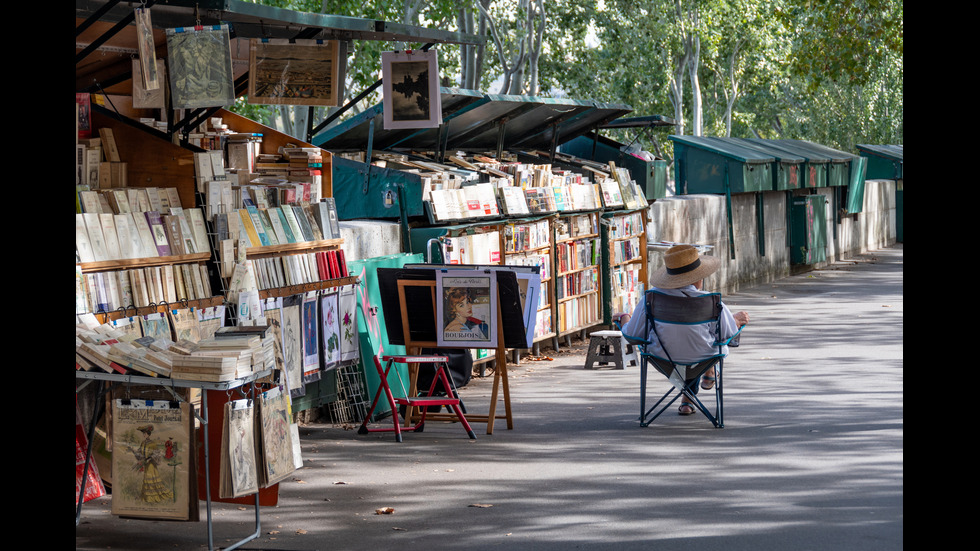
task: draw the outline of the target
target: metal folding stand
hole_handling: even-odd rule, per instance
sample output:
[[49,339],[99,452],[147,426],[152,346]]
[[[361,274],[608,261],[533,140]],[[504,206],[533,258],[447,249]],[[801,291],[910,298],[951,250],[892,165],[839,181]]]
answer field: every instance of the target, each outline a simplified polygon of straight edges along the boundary
[[[104,396],[112,388],[106,388],[105,383],[112,382],[114,387],[121,384],[126,385],[158,386],[171,390],[175,397],[179,398],[173,390],[177,388],[196,388],[202,390],[202,405],[200,413],[195,413],[203,429],[203,442],[206,496],[207,535],[209,551],[214,551],[213,534],[212,503],[210,487],[209,442],[209,427],[207,401],[207,390],[229,391],[272,374],[269,369],[232,381],[213,383],[209,382],[96,372],[76,371],[76,379],[85,379],[89,380],[76,388],[76,393],[90,382],[95,381],[98,386],[93,414],[88,431],[88,439],[85,464],[76,512],[76,527],[79,526],[87,476],[91,462],[94,434],[99,416],[100,404],[104,403]],[[234,549],[258,537],[261,531],[260,520],[259,494],[255,493],[255,532],[234,544],[223,549],[227,551]]]

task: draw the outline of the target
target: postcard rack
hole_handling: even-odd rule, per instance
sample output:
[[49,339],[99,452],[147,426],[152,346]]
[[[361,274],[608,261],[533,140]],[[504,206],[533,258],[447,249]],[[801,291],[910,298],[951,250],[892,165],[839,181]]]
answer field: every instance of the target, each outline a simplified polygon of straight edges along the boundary
[[[496,361],[488,414],[478,414],[466,413],[466,419],[471,423],[487,423],[487,435],[492,434],[496,418],[506,420],[507,428],[513,430],[513,419],[509,391],[509,385],[506,366],[506,347],[504,341],[503,320],[498,296],[493,307],[497,309],[497,344],[495,355]],[[436,348],[439,344],[434,340],[419,340],[416,333],[412,328],[412,316],[419,320],[418,311],[410,317],[406,294],[406,288],[429,288],[434,312],[436,311],[437,287],[436,281],[422,280],[398,280],[397,285],[402,329],[407,353],[411,355],[419,355],[423,348]],[[409,396],[417,395],[418,364],[409,364]],[[405,426],[408,427],[417,422],[420,415],[416,407],[412,406],[405,413]],[[427,413],[426,418],[432,420],[457,421],[457,416],[453,413]],[[497,414],[497,404],[501,399],[504,404],[504,414]],[[435,326],[435,319],[424,319],[421,324]]]
[[[272,370],[265,370],[231,381],[215,383],[199,381],[119,374],[102,373],[85,371],[76,371],[76,379],[87,380],[80,385],[76,384],[76,393],[93,381],[97,384],[94,412],[88,428],[88,447],[86,451],[85,473],[88,472],[92,459],[93,436],[105,395],[118,385],[132,385],[165,387],[178,398],[175,389],[200,389],[202,404],[199,412],[195,413],[203,430],[203,444],[206,493],[206,510],[208,549],[212,551],[216,549],[214,544],[210,468],[209,429],[209,420],[207,399],[208,391],[221,391],[228,392],[269,376]],[[238,542],[222,549],[229,550],[234,549],[258,537],[261,531],[260,514],[260,494],[256,492],[254,505],[255,511],[255,531]],[[76,511],[76,526],[79,525],[87,476],[83,476]]]

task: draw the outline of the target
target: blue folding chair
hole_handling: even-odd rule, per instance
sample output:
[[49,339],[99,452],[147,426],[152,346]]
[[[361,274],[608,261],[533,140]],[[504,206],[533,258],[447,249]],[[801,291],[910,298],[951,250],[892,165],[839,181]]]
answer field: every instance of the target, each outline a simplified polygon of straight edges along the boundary
[[[645,428],[679,398],[686,395],[695,408],[703,414],[718,428],[723,428],[723,382],[722,375],[726,346],[737,346],[741,328],[733,336],[722,341],[720,337],[722,307],[720,294],[712,293],[695,296],[675,296],[652,290],[645,293],[646,339],[623,335],[640,350],[640,425]],[[672,386],[651,408],[646,408],[648,371],[649,364],[668,379]],[[697,396],[698,388],[702,375],[712,367],[715,367],[715,411],[711,412]]]

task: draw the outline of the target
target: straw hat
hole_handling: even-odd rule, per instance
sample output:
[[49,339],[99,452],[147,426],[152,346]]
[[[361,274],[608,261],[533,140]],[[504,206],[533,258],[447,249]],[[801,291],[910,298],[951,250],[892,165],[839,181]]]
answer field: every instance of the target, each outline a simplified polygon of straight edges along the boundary
[[695,283],[714,273],[720,266],[720,259],[712,256],[700,256],[697,249],[690,245],[676,245],[667,250],[664,256],[665,265],[652,275],[651,280],[651,286],[667,289],[675,289]]

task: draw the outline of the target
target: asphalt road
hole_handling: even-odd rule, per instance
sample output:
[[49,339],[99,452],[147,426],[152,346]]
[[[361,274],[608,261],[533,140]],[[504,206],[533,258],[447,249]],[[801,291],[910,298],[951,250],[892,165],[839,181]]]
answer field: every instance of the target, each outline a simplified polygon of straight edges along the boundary
[[[485,424],[474,424],[477,440],[469,440],[459,424],[430,422],[422,433],[407,433],[399,444],[387,432],[358,435],[355,429],[316,423],[301,427],[304,466],[280,485],[278,506],[261,508],[258,537],[238,548],[279,550],[490,549],[544,550],[894,550],[903,548],[903,249],[902,244],[725,297],[730,308],[748,311],[753,321],[725,363],[725,427],[717,430],[703,416],[678,416],[673,409],[645,429],[638,424],[638,369],[585,371],[583,343],[508,368],[515,425],[510,430],[500,419],[489,436]],[[117,549],[207,549],[206,524],[121,519],[110,515],[108,497],[84,506],[76,535],[76,550]],[[225,548],[256,532],[254,509],[217,502],[214,506],[214,548]],[[461,393],[469,412],[487,412],[491,378],[475,378]]]

